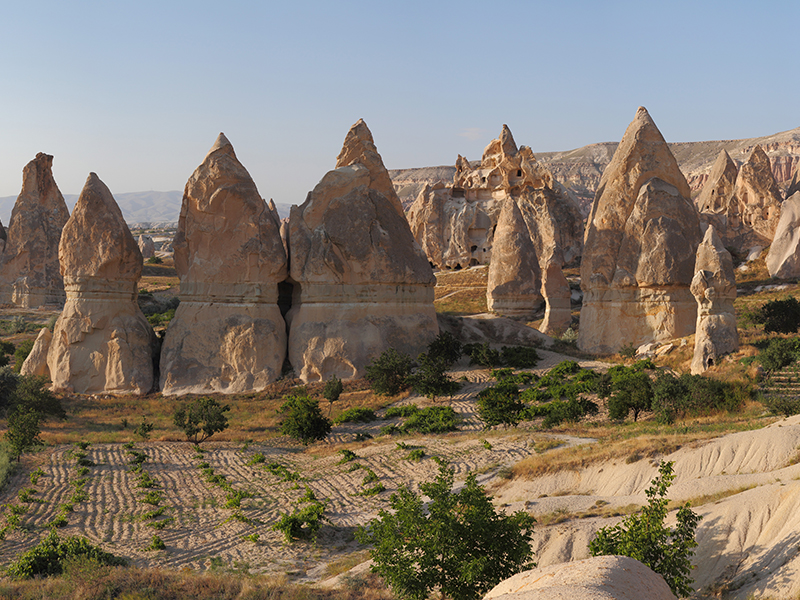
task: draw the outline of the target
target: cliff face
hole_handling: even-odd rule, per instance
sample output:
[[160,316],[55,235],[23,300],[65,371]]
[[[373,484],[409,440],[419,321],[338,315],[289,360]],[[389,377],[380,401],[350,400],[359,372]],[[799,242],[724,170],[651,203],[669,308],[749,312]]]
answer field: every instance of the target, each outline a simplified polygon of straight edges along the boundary
[[[720,151],[725,150],[739,166],[745,162],[756,145],[760,145],[769,157],[776,180],[781,187],[786,187],[791,178],[793,168],[800,162],[800,127],[765,137],[734,140],[695,142],[681,142],[668,144],[688,182],[693,194],[698,193],[702,188]],[[583,215],[587,215],[603,172],[617,148],[617,142],[608,142],[588,145],[577,149],[560,152],[537,152],[535,157],[552,172],[555,179],[571,190],[578,199]],[[454,165],[413,169],[389,170],[390,175],[404,208],[409,207],[425,184],[431,184],[437,181],[452,182],[455,171]]]

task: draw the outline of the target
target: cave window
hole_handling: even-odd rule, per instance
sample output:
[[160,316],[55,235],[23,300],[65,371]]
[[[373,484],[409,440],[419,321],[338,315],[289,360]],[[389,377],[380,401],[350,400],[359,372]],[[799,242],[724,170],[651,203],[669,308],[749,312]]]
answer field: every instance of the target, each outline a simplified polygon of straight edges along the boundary
[[478,248],[477,245],[473,245],[472,247],[471,245],[471,252],[475,252],[477,249]]
[[519,170],[517,170],[517,177],[521,177],[522,176],[522,172],[521,169]]
[[486,177],[481,177],[481,182],[484,183],[486,182]]
[[477,266],[479,265],[479,261],[477,259],[473,258],[470,261],[470,266]]

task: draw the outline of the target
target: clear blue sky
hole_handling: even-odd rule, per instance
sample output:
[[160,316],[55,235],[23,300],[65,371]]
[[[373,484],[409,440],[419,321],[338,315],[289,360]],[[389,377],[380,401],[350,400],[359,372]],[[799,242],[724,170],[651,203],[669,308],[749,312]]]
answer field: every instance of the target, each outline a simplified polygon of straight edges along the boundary
[[348,128],[360,117],[368,122],[387,168],[453,164],[458,153],[474,159],[507,122],[517,141],[538,151],[563,150],[620,138],[639,105],[646,106],[669,142],[764,136],[800,126],[797,26],[800,21],[800,2],[794,0],[754,2],[642,1],[402,1],[194,1],[39,0],[1,3],[2,45],[0,64],[0,197],[19,193],[22,167],[40,151],[55,155],[54,174],[63,193],[77,193],[92,170],[115,192],[181,189],[220,131],[225,131],[264,197],[298,205],[334,162]]

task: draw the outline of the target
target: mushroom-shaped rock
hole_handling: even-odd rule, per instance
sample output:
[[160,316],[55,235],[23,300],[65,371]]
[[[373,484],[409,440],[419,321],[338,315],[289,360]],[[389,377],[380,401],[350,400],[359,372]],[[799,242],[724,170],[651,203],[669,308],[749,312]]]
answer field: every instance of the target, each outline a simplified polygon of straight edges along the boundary
[[726,228],[723,240],[727,246],[742,252],[756,245],[765,246],[770,244],[775,234],[781,211],[782,196],[774,177],[769,159],[760,145],[756,145],[746,162],[742,165],[737,177],[733,194],[726,212]]
[[278,283],[286,279],[286,255],[275,216],[261,196],[248,172],[237,158],[230,142],[221,133],[214,145],[186,183],[174,246],[174,261],[180,280],[180,304],[166,332],[160,363],[162,392],[166,394],[204,393],[212,392],[235,393],[262,389],[280,375],[286,352],[286,327],[278,305]]
[[582,560],[552,565],[519,573],[500,583],[485,596],[485,600],[671,600],[676,600],[662,576],[637,560],[624,556],[599,556]]
[[389,347],[416,356],[439,332],[433,304],[433,288],[435,281],[431,267],[412,235],[384,166],[365,123],[359,120],[348,133],[335,170],[328,172],[300,206],[292,207],[289,225],[289,246],[291,257],[290,280],[295,284],[292,307],[286,319],[290,322],[289,359],[296,372],[305,381],[325,380],[334,374],[343,379],[363,376],[366,365]]
[[535,248],[526,224],[514,199],[509,198],[505,200],[498,220],[494,238],[494,257],[489,266],[487,292],[487,304],[490,311],[503,315],[530,318],[541,307],[542,299],[540,291],[540,270]]
[[691,369],[693,374],[699,374],[718,363],[720,357],[738,350],[739,342],[734,305],[736,294],[736,285],[731,255],[725,247],[711,224],[706,230],[703,240],[697,250],[694,276],[691,285],[691,291],[696,299],[698,306],[694,353]]
[[640,107],[635,118],[628,128],[602,177],[587,224],[581,270],[581,285],[584,293],[578,344],[582,350],[592,352],[614,352],[626,344],[640,345],[646,342],[667,340],[693,333],[696,317],[696,304],[689,289],[693,274],[695,252],[702,236],[697,211],[690,198],[690,189],[667,144],[647,111]]
[[766,258],[766,265],[771,277],[784,279],[800,277],[800,189],[782,203],[781,215],[776,228],[775,235]]
[[53,177],[52,170],[53,156],[40,153],[23,169],[23,185],[12,212],[0,269],[3,282],[3,300],[24,307],[36,307],[48,304],[63,305],[65,297],[64,288],[58,259],[59,245],[62,230],[69,217],[68,209]]
[[54,389],[83,393],[144,394],[153,388],[153,350],[156,336],[137,304],[137,285],[143,266],[142,256],[109,189],[95,174],[91,172],[81,193],[71,216],[63,228],[59,249],[59,256],[66,294],[65,306],[55,325],[47,360]]

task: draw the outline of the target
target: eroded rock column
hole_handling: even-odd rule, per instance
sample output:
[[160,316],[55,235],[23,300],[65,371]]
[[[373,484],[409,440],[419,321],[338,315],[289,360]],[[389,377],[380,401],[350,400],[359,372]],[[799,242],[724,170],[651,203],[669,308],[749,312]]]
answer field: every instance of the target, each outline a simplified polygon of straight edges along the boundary
[[173,244],[175,266],[180,278],[180,304],[166,332],[160,363],[162,392],[166,394],[204,393],[212,392],[235,393],[261,389],[279,377],[286,354],[286,327],[278,306],[278,283],[286,279],[286,257],[277,222],[246,169],[238,160],[230,142],[222,134],[186,184],[176,237]]
[[110,191],[95,173],[90,173],[72,214],[63,229],[59,249],[59,256],[66,294],[66,304],[56,323],[47,354],[47,362],[54,389],[80,393],[145,394],[153,388],[153,350],[156,336],[137,304],[137,284],[141,275],[143,263],[141,254]]

